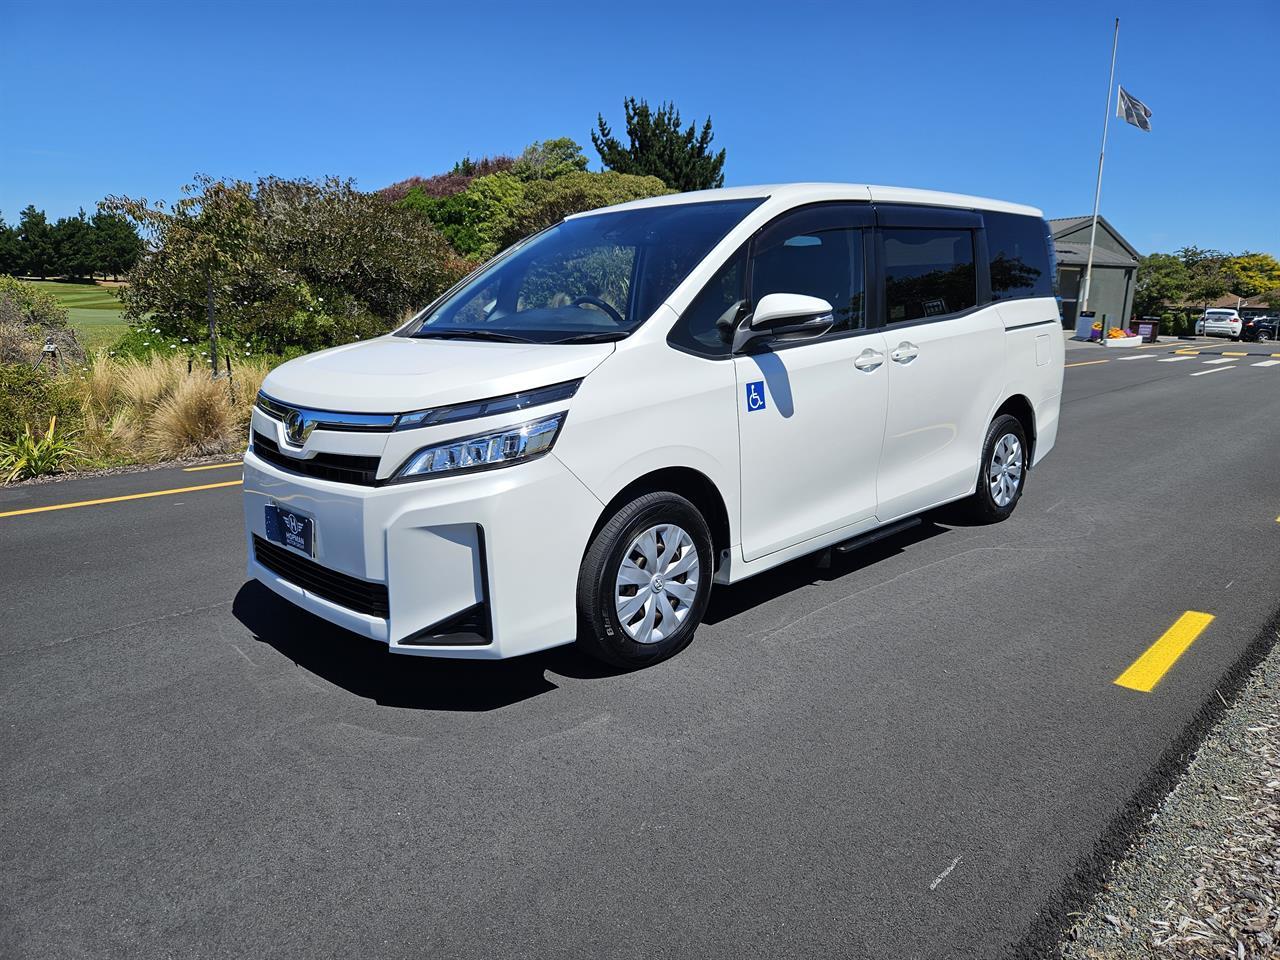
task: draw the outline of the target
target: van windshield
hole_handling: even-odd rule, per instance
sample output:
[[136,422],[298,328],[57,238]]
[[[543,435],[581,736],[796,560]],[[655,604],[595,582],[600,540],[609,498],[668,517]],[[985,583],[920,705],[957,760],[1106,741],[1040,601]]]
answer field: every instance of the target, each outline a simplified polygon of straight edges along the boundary
[[764,198],[686,203],[596,214],[565,220],[516,246],[487,265],[451,295],[418,316],[401,334],[416,337],[550,343],[622,339],[642,324],[719,241]]

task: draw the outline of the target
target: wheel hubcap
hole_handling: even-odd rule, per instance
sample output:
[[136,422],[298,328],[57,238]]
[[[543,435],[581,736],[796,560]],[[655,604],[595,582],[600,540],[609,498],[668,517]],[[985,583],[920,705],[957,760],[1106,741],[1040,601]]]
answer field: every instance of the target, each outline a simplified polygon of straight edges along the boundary
[[640,532],[627,547],[618,571],[615,588],[616,611],[624,630],[631,639],[642,644],[656,643],[670,636],[686,618],[697,594],[700,571],[697,549],[690,535],[679,526],[672,524],[660,524]]
[[1021,483],[1023,472],[1023,452],[1019,441],[1013,434],[1005,434],[995,445],[989,466],[988,477],[992,498],[997,506],[1004,507],[1011,503]]

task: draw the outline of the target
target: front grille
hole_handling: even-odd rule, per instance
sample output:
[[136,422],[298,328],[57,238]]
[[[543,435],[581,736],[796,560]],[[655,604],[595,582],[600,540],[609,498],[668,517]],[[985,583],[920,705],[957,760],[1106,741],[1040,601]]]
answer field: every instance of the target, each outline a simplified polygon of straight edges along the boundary
[[276,544],[270,542],[255,534],[253,540],[255,558],[259,564],[286,580],[307,591],[353,611],[385,619],[389,614],[388,592],[384,584],[367,581],[332,570]]
[[305,459],[291,457],[281,452],[277,443],[258,431],[253,432],[253,450],[258,457],[286,471],[326,480],[366,486],[378,486],[377,474],[380,458],[376,456],[364,456],[329,453],[318,453],[313,457]]

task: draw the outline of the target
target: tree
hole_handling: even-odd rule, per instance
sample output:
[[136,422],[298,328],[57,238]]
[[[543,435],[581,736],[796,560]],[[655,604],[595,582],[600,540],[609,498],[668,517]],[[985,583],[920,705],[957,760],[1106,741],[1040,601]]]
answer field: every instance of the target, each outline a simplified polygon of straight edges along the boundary
[[582,153],[582,147],[570,138],[564,137],[530,144],[516,160],[510,172],[522,180],[551,180],[568,173],[586,171],[589,159]]
[[122,293],[126,318],[154,325],[163,336],[196,340],[208,335],[212,362],[220,337],[274,353],[293,348],[312,350],[388,332],[403,319],[406,311],[426,304],[459,278],[467,266],[427,220],[375,194],[360,194],[349,180],[330,178],[320,181],[265,178],[254,183],[199,177],[172,206],[113,196],[103,202],[105,212],[126,216],[143,229],[151,248],[128,273],[129,284]]
[[24,267],[22,248],[18,229],[9,225],[0,213],[0,275],[17,275]]
[[598,115],[598,130],[591,132],[591,139],[605,167],[619,173],[656,176],[675,191],[701,190],[723,186],[725,151],[711,153],[710,145],[713,138],[711,118],[707,118],[700,133],[695,134],[694,124],[682,131],[680,113],[672,103],[662,103],[654,112],[646,101],[629,97],[624,100],[625,121],[629,144],[624,147],[615,137],[602,115]]
[[92,273],[95,265],[94,232],[82,208],[77,216],[60,218],[52,227],[52,236],[55,252],[55,268],[58,273],[71,278],[89,277]]
[[56,251],[53,239],[53,232],[44,212],[36,209],[33,205],[29,205],[20,213],[19,238],[22,251],[22,270],[28,275],[35,275],[44,280],[51,271],[56,260]]
[[1251,297],[1280,288],[1280,261],[1270,254],[1247,251],[1230,258],[1227,268],[1232,282],[1232,290],[1243,297]]
[[93,269],[105,276],[117,277],[132,269],[144,252],[145,245],[135,226],[126,216],[102,209],[101,204],[91,220],[94,258]]
[[1187,268],[1189,277],[1188,297],[1193,302],[1207,304],[1229,292],[1231,279],[1228,267],[1228,256],[1220,251],[1189,246],[1181,249],[1176,254]]
[[1191,296],[1192,280],[1188,265],[1177,255],[1154,253],[1140,259],[1137,274],[1134,302],[1135,311],[1139,316],[1156,314],[1165,305],[1180,305],[1186,303]]

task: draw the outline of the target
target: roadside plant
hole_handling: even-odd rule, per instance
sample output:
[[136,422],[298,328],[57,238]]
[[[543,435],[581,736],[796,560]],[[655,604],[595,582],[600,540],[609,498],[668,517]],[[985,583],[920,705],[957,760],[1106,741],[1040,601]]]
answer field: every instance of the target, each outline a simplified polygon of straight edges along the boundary
[[44,434],[37,437],[32,431],[29,424],[25,425],[22,434],[10,441],[0,441],[0,471],[6,483],[22,480],[59,472],[67,461],[78,455],[69,432],[57,430],[57,416],[52,416]]

